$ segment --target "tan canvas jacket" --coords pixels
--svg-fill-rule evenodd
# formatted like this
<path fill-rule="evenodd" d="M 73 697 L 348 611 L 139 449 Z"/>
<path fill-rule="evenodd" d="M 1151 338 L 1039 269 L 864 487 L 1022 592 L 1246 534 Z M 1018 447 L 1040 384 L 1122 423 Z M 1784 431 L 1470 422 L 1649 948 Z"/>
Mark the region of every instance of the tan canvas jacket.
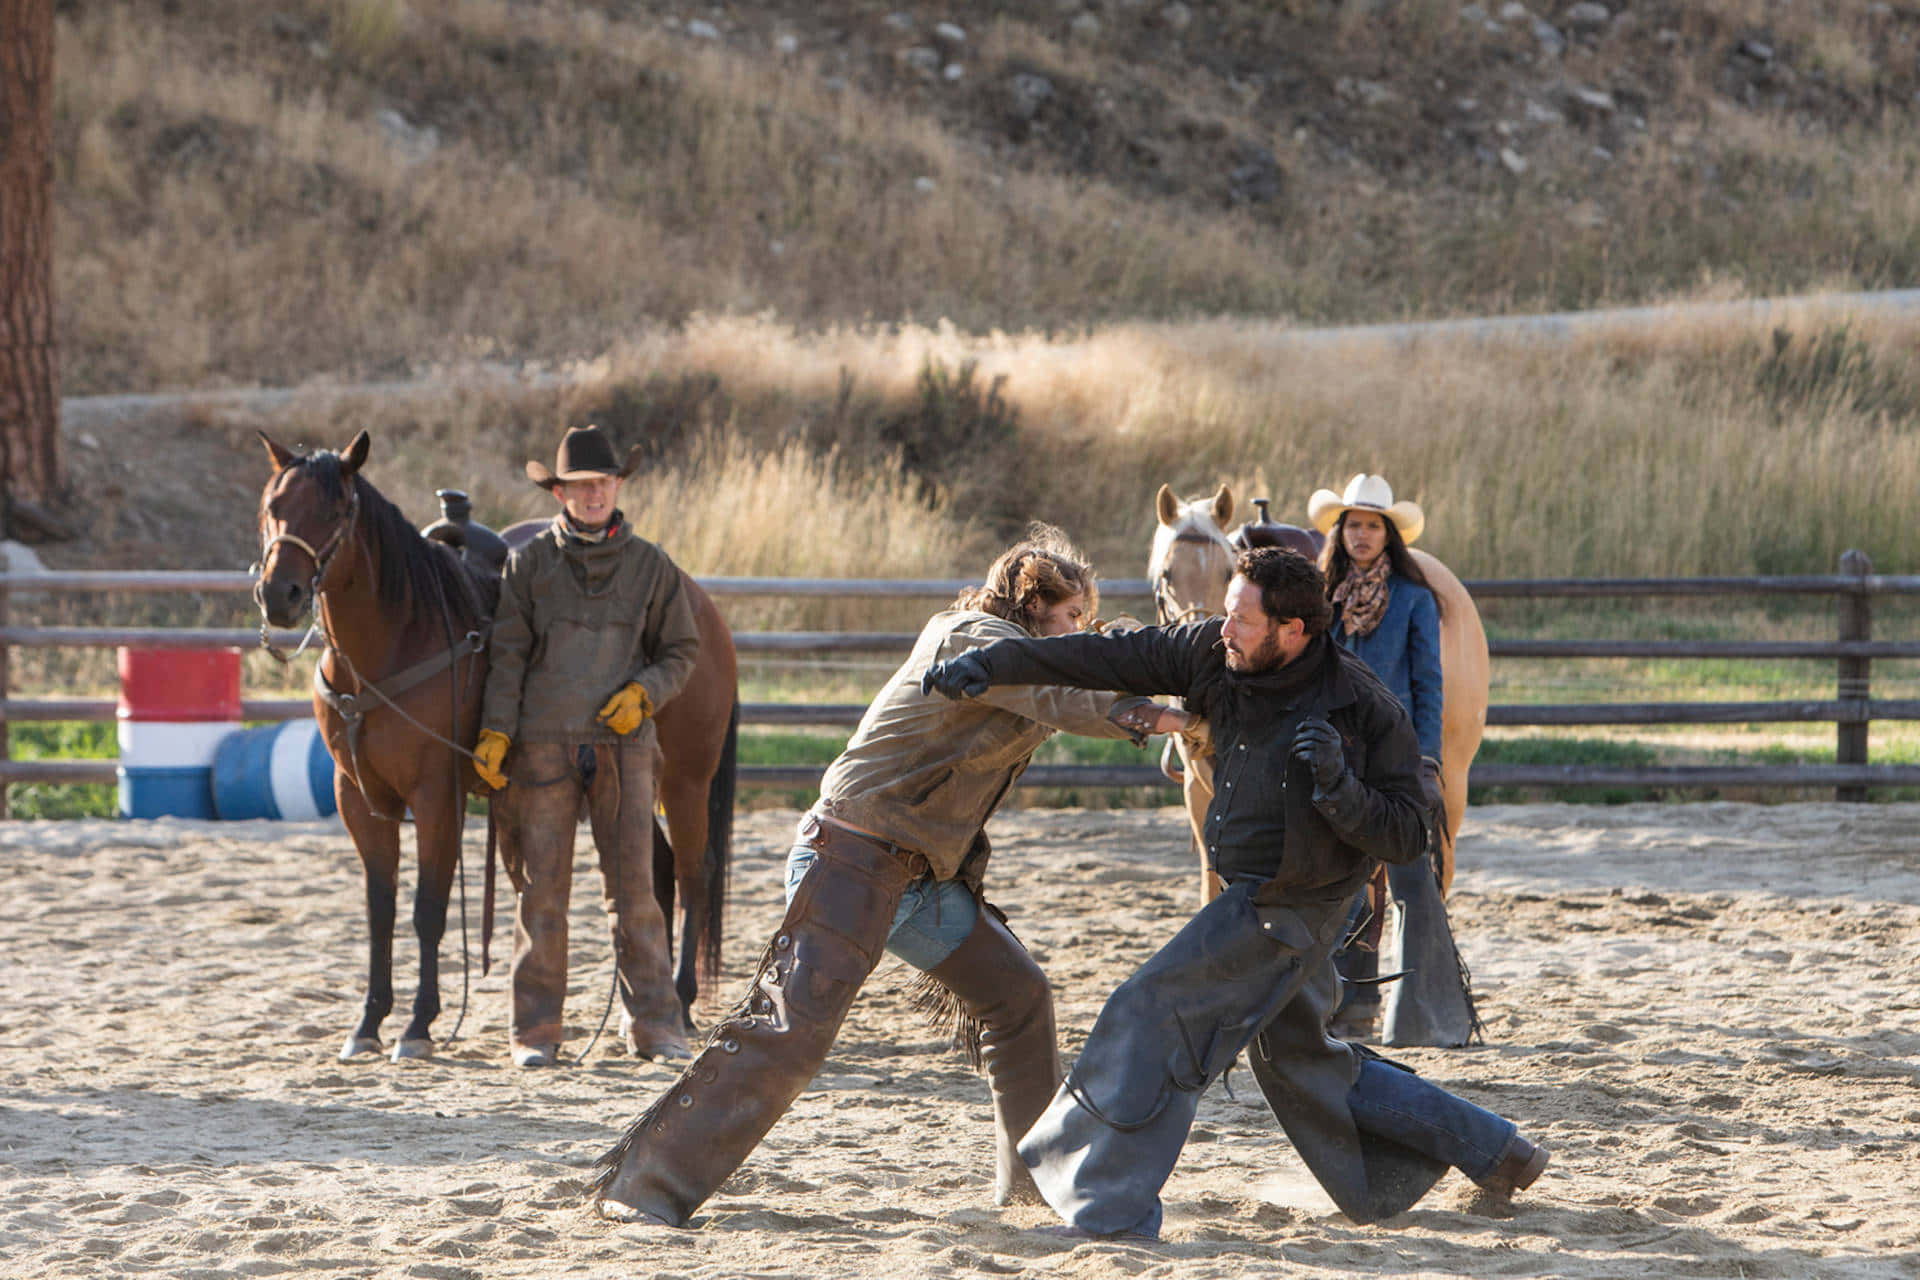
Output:
<path fill-rule="evenodd" d="M 995 686 L 981 698 L 956 701 L 921 692 L 921 677 L 931 664 L 1001 638 L 1028 638 L 1025 628 L 982 612 L 955 610 L 938 613 L 922 631 L 912 653 L 870 705 L 851 741 L 822 778 L 821 811 L 926 855 L 938 879 L 954 878 L 983 826 L 1039 746 L 1059 730 L 1095 737 L 1143 739 L 1141 734 L 1114 719 L 1150 703 L 1150 699 L 1053 686 Z"/>
<path fill-rule="evenodd" d="M 513 553 L 506 567 L 489 650 L 490 666 L 483 701 L 481 728 L 499 731 L 514 741 L 567 744 L 616 741 L 618 737 L 593 718 L 609 697 L 628 682 L 639 682 L 657 710 L 684 687 L 694 667 L 699 645 L 697 627 L 680 571 L 659 547 L 634 535 L 625 520 L 603 543 L 586 545 L 563 539 L 556 524 Z"/>

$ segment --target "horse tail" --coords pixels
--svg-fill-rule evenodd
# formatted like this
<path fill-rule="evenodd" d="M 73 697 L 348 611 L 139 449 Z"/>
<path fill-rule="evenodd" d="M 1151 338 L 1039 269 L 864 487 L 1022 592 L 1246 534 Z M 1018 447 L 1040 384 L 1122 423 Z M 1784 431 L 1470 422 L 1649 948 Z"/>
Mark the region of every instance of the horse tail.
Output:
<path fill-rule="evenodd" d="M 717 983 L 720 975 L 726 898 L 730 879 L 730 861 L 733 821 L 737 784 L 738 733 L 741 707 L 736 693 L 731 707 L 730 718 L 719 763 L 710 779 L 708 802 L 708 839 L 705 862 L 708 894 L 707 917 L 703 925 L 701 941 L 701 966 L 704 979 L 709 983 Z"/>

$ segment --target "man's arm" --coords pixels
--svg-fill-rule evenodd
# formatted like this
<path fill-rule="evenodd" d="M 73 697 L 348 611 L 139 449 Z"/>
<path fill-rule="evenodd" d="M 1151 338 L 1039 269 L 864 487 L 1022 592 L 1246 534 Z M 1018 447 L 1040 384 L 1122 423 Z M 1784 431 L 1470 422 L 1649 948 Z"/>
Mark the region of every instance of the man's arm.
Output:
<path fill-rule="evenodd" d="M 1415 861 L 1426 848 L 1425 795 L 1421 779 L 1419 744 L 1409 720 L 1393 706 L 1371 705 L 1364 711 L 1361 732 L 1366 741 L 1365 777 L 1358 776 L 1347 766 L 1338 729 L 1317 716 L 1302 723 L 1294 739 L 1293 754 L 1307 764 L 1314 783 L 1312 803 L 1342 841 L 1383 862 L 1403 864 Z"/>
<path fill-rule="evenodd" d="M 700 647 L 697 622 L 682 573 L 663 552 L 658 552 L 662 565 L 661 574 L 647 607 L 642 641 L 648 660 L 629 680 L 642 686 L 656 710 L 681 691 L 692 676 Z"/>
<path fill-rule="evenodd" d="M 534 641 L 531 605 L 525 593 L 526 561 L 522 551 L 514 551 L 505 570 L 489 644 L 489 667 L 484 691 L 480 727 L 512 738 L 517 732 L 526 665 Z"/>
<path fill-rule="evenodd" d="M 953 698 L 984 696 L 995 685 L 1052 685 L 1107 690 L 1144 696 L 1172 694 L 1194 699 L 1197 679 L 1218 640 L 1219 620 L 1211 619 L 1175 627 L 1153 627 L 1108 634 L 1079 634 L 1042 638 L 1004 639 L 930 667 L 923 680 L 923 689 Z"/>

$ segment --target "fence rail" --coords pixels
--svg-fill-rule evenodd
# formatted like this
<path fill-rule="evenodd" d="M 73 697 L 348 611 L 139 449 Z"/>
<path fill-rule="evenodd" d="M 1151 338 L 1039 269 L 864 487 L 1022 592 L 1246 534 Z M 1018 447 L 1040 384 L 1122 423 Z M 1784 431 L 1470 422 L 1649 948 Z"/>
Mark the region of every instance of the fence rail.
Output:
<path fill-rule="evenodd" d="M 1859 552 L 1847 552 L 1837 574 L 1679 579 L 1467 581 L 1476 599 L 1565 599 L 1633 597 L 1828 595 L 1836 600 L 1836 637 L 1829 641 L 1490 640 L 1491 656 L 1504 659 L 1593 658 L 1706 658 L 1829 661 L 1836 666 L 1836 698 L 1798 701 L 1515 704 L 1489 707 L 1487 724 L 1501 726 L 1703 724 L 1823 722 L 1837 726 L 1835 765 L 1707 766 L 1475 765 L 1470 783 L 1551 788 L 1603 786 L 1692 787 L 1832 787 L 1839 799 L 1864 799 L 1871 787 L 1920 785 L 1920 766 L 1869 764 L 1866 731 L 1872 720 L 1920 721 L 1920 699 L 1872 699 L 1869 673 L 1874 660 L 1920 658 L 1920 641 L 1873 640 L 1870 607 L 1875 596 L 1920 594 L 1920 575 L 1877 575 Z M 232 628 L 52 627 L 12 624 L 8 604 L 29 592 L 247 592 L 251 575 L 226 571 L 106 571 L 0 575 L 0 816 L 4 816 L 7 786 L 25 783 L 112 783 L 117 769 L 112 760 L 13 761 L 8 750 L 8 725 L 15 722 L 113 720 L 118 704 L 108 699 L 10 697 L 10 653 L 15 648 L 136 647 L 251 647 L 259 642 L 258 631 Z M 714 596 L 818 598 L 950 598 L 972 583 L 964 579 L 885 580 L 712 577 L 700 581 Z M 905 655 L 916 637 L 909 632 L 739 632 L 734 641 L 742 653 Z M 1025 786 L 1170 786 L 1157 768 L 1142 766 L 1041 765 L 1025 772 Z M 849 726 L 859 721 L 864 705 L 755 703 L 742 706 L 743 724 Z M 744 766 L 742 784 L 797 788 L 818 785 L 820 767 Z M 243 700 L 243 720 L 272 721 L 305 717 L 313 707 L 307 698 Z M 1130 600 L 1151 597 L 1145 578 L 1103 581 L 1103 595 Z M 280 630 L 269 637 L 282 648 L 298 645 L 304 633 Z"/>

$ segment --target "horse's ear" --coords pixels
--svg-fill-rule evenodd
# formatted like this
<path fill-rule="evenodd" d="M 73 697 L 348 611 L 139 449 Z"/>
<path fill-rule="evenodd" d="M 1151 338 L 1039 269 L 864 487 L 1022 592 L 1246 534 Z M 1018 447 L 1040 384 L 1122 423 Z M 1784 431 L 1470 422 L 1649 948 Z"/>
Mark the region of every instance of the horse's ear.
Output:
<path fill-rule="evenodd" d="M 1160 525 L 1171 527 L 1178 517 L 1178 502 L 1169 486 L 1163 483 L 1156 494 L 1156 513 Z"/>
<path fill-rule="evenodd" d="M 1234 510 L 1234 499 L 1228 486 L 1222 483 L 1212 500 L 1211 507 L 1215 522 L 1224 529 Z"/>
<path fill-rule="evenodd" d="M 370 436 L 363 428 L 354 438 L 342 456 L 342 475 L 351 475 L 356 473 L 366 460 L 370 447 Z"/>
<path fill-rule="evenodd" d="M 298 462 L 301 456 L 286 448 L 262 431 L 255 431 L 269 452 L 275 474 Z"/>

